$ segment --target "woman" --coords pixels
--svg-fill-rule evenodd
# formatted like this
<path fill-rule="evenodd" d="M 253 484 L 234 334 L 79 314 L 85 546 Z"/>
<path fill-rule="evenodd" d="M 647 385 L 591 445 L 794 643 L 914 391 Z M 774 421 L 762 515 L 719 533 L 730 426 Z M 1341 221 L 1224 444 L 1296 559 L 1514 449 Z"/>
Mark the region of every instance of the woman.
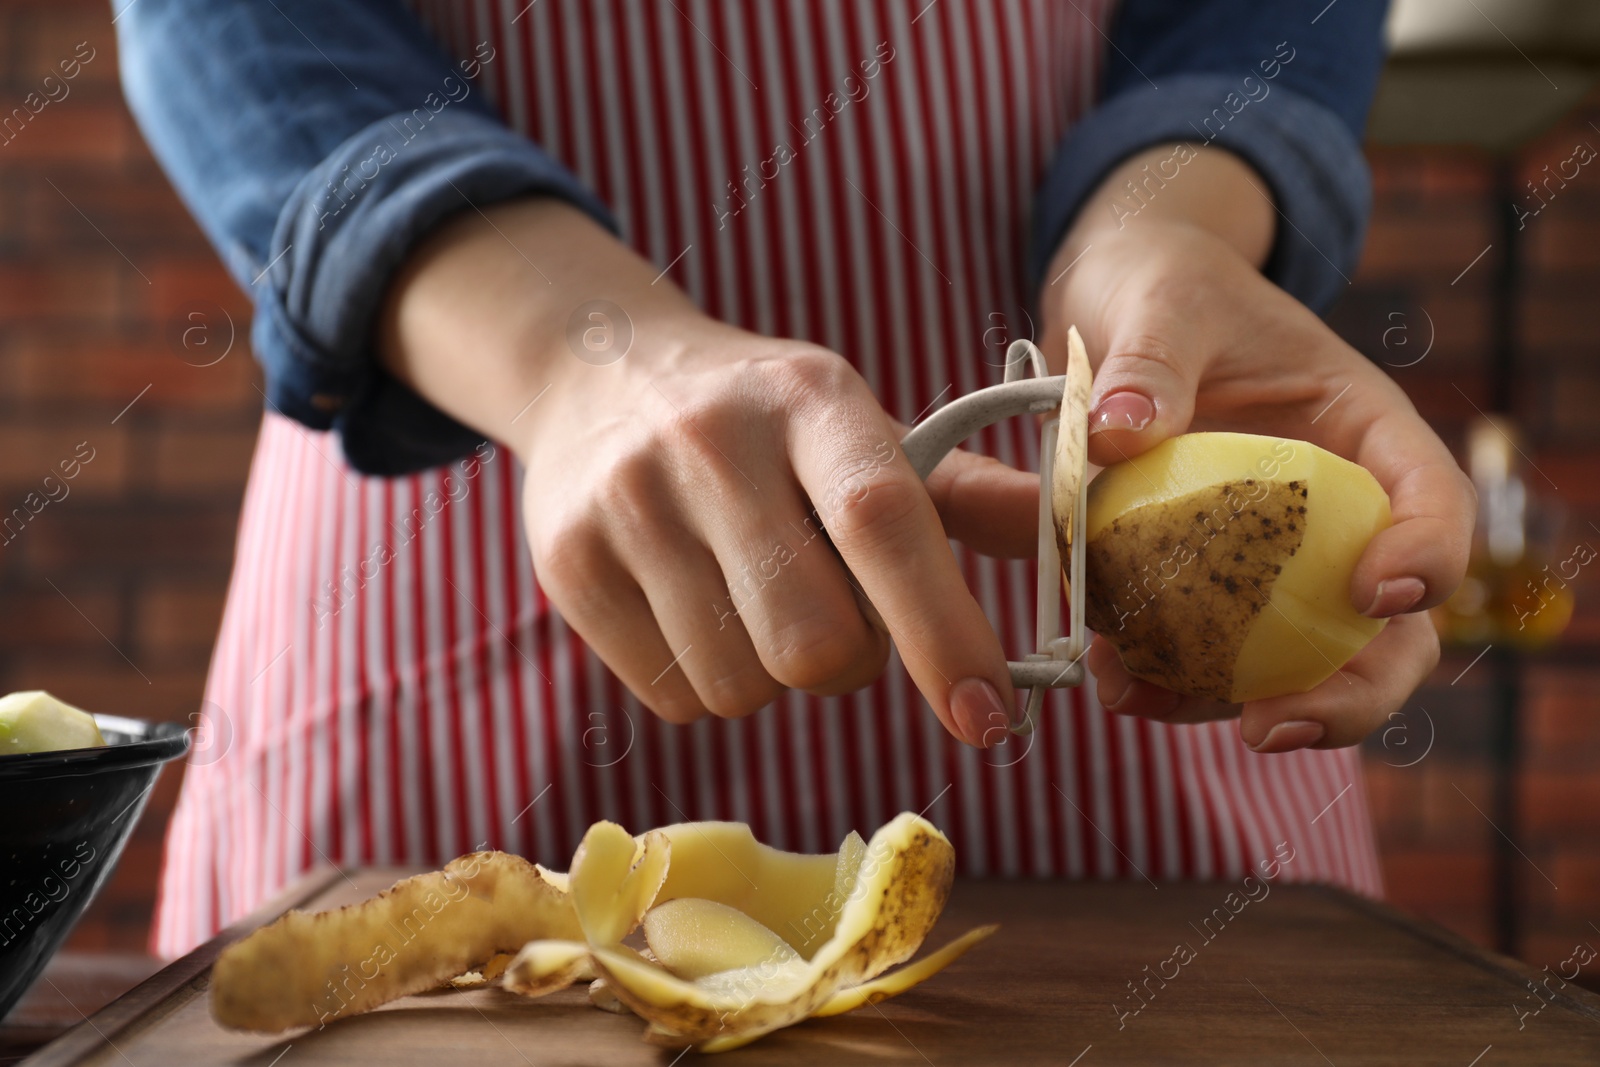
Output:
<path fill-rule="evenodd" d="M 207 698 L 233 729 L 229 750 L 190 770 L 170 836 L 156 944 L 182 952 L 316 862 L 434 865 L 472 847 L 502 847 L 559 864 L 594 818 L 640 827 L 695 818 L 740 818 L 778 846 L 820 851 L 905 809 L 923 810 L 950 833 L 967 873 L 1116 878 L 1236 877 L 1286 841 L 1298 857 L 1283 876 L 1381 890 L 1353 745 L 1404 702 L 1438 657 L 1423 609 L 1447 596 L 1463 572 L 1472 503 L 1463 477 L 1397 388 L 1306 311 L 1335 296 L 1355 260 L 1369 196 L 1357 139 L 1380 59 L 1381 3 L 1349 0 L 1323 11 L 1230 1 L 932 2 L 418 4 L 140 0 L 118 16 L 126 92 L 153 146 L 235 276 L 252 290 L 268 400 Z M 1397 523 L 1367 548 L 1350 590 L 1356 608 L 1393 622 L 1344 672 L 1309 694 L 1234 707 L 1202 705 L 1132 679 L 1098 642 L 1088 656 L 1098 692 L 1054 693 L 1033 740 L 989 748 L 1015 707 L 1002 652 L 1022 649 L 1032 611 L 1030 565 L 977 554 L 1031 556 L 1037 499 L 1028 427 L 999 426 L 921 486 L 895 446 L 904 427 L 941 402 L 995 381 L 1005 340 L 1033 331 L 1053 361 L 1076 322 L 1097 364 L 1091 459 L 1104 465 L 1189 428 L 1226 427 L 1312 439 L 1371 468 L 1391 494 Z"/>

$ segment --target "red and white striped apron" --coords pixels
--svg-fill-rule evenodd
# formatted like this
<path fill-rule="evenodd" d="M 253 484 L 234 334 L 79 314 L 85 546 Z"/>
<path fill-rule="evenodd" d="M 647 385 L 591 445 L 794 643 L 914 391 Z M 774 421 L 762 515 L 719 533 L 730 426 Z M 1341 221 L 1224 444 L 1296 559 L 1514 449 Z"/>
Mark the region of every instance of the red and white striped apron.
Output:
<path fill-rule="evenodd" d="M 1284 841 L 1296 851 L 1282 876 L 1381 890 L 1356 750 L 1255 756 L 1240 743 L 1235 722 L 1172 727 L 1105 714 L 1086 691 L 1055 692 L 1032 739 L 978 753 L 949 739 L 895 660 L 872 688 L 831 700 L 790 693 L 749 719 L 671 727 L 652 718 L 592 655 L 539 590 L 518 522 L 519 472 L 507 453 L 399 479 L 363 478 L 344 464 L 336 439 L 266 414 L 243 508 L 235 571 L 208 685 L 209 712 L 221 727 L 189 768 L 169 835 L 155 945 L 165 955 L 185 951 L 316 863 L 437 865 L 467 850 L 495 846 L 564 867 L 586 825 L 606 817 L 636 829 L 693 818 L 746 820 L 761 839 L 790 850 L 831 851 L 850 828 L 868 832 L 901 810 L 923 811 L 951 835 L 965 875 L 1130 879 L 1240 878 Z M 1110 0 L 775 0 L 757 5 L 730 0 L 420 0 L 419 15 L 458 58 L 487 41 L 495 51 L 479 81 L 513 126 L 547 147 L 613 206 L 627 239 L 717 317 L 763 333 L 813 339 L 851 359 L 892 414 L 907 422 L 949 398 L 998 381 L 1006 340 L 1031 329 L 1022 311 L 1031 193 L 1063 131 L 1094 99 Z M 1013 656 L 1026 649 L 1034 610 L 1033 567 L 960 552 L 968 580 Z M 1037 443 L 1022 419 L 985 432 L 976 448 L 1033 469 Z M 768 163 L 783 143 L 793 158 Z"/>

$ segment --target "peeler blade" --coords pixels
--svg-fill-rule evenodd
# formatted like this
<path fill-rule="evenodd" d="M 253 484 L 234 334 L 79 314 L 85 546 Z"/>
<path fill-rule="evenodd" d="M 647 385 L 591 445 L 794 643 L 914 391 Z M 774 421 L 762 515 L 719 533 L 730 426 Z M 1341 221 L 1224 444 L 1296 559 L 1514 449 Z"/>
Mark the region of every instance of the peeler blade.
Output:
<path fill-rule="evenodd" d="M 1068 332 L 1068 357 L 1052 476 L 1051 504 L 1060 559 L 1064 565 L 1062 580 L 1070 607 L 1068 656 L 1074 659 L 1082 653 L 1085 641 L 1084 613 L 1085 557 L 1084 549 L 1089 401 L 1092 387 L 1092 372 L 1085 347 L 1077 328 L 1073 325 Z"/>

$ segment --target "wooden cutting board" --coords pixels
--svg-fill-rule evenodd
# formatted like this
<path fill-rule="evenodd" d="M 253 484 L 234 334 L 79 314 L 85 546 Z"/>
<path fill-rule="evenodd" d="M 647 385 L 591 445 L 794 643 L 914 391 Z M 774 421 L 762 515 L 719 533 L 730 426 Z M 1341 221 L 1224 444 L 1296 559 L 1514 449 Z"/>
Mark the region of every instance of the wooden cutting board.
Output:
<path fill-rule="evenodd" d="M 1086 1067 L 1116 1063 L 1335 1065 L 1447 1064 L 1456 1067 L 1600 1064 L 1600 997 L 1550 975 L 1574 965 L 1551 960 L 1548 972 L 1487 953 L 1442 930 L 1342 892 L 1324 888 L 1279 886 L 1253 900 L 1224 883 L 964 883 L 958 883 L 932 945 L 982 922 L 1002 922 L 1001 932 L 926 985 L 883 1005 L 791 1028 L 714 1061 L 723 1066 L 816 1064 L 1055 1065 Z M 680 1054 L 641 1043 L 641 1021 L 592 1009 L 581 989 L 533 1002 L 493 989 L 420 995 L 318 1030 L 272 1038 L 221 1031 L 206 1007 L 210 963 L 224 944 L 290 907 L 326 908 L 369 896 L 406 871 L 321 872 L 303 881 L 276 903 L 166 969 L 26 1061 L 35 1067 L 89 1064 L 144 1067 L 214 1064 L 295 1067 L 327 1063 L 405 1065 L 671 1065 Z"/>

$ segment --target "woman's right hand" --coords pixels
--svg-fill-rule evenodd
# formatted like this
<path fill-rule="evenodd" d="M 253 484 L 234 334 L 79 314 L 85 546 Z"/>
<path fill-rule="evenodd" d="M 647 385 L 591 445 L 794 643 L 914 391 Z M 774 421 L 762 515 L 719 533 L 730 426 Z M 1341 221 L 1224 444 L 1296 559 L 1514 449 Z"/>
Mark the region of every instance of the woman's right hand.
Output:
<path fill-rule="evenodd" d="M 670 722 L 749 715 L 790 687 L 830 696 L 859 689 L 882 673 L 892 636 L 915 683 L 951 734 L 979 746 L 1002 738 L 1016 706 L 999 640 L 969 591 L 947 542 L 951 535 L 992 554 L 1030 554 L 1036 537 L 1037 479 L 976 455 L 955 452 L 924 486 L 898 449 L 902 432 L 844 358 L 811 344 L 758 336 L 712 320 L 651 277 L 652 269 L 570 208 L 507 205 L 488 229 L 466 217 L 420 251 L 397 286 L 384 332 L 389 366 L 442 408 L 513 447 L 526 467 L 522 511 L 540 584 L 571 625 L 641 701 Z M 609 300 L 626 319 L 634 341 L 615 362 L 588 358 L 569 342 L 565 318 L 595 297 Z M 541 228 L 537 248 L 561 249 L 569 264 L 546 263 L 541 281 L 516 295 L 539 306 L 519 311 L 492 298 L 518 260 L 495 254 L 529 224 Z M 502 375 L 476 348 L 500 352 L 484 317 L 508 319 L 514 371 Z M 470 282 L 486 257 L 498 265 L 478 286 Z M 598 267 L 582 252 L 581 233 L 590 253 L 613 261 Z"/>
<path fill-rule="evenodd" d="M 610 367 L 581 366 L 553 386 L 527 436 L 523 510 L 536 572 L 549 595 L 594 650 L 640 699 L 669 722 L 748 715 L 789 688 L 836 696 L 869 684 L 884 670 L 891 633 L 914 680 L 950 731 L 972 744 L 998 738 L 1014 703 L 999 641 L 963 581 L 932 499 L 898 449 L 899 432 L 847 361 L 817 346 L 761 337 L 693 315 L 678 318 L 665 336 Z M 1012 472 L 1027 505 L 1036 502 L 1036 482 Z"/>

